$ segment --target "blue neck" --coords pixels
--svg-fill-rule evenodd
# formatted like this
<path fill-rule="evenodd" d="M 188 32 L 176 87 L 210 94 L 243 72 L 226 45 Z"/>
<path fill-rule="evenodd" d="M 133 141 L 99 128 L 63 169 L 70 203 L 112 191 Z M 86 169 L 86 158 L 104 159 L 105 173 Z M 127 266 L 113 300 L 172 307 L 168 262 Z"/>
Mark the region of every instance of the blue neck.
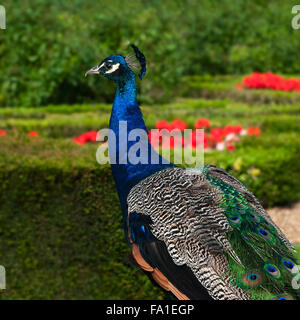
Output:
<path fill-rule="evenodd" d="M 145 178 L 156 172 L 166 168 L 175 166 L 171 163 L 162 164 L 162 157 L 158 155 L 151 145 L 148 140 L 143 142 L 148 149 L 147 155 L 141 158 L 147 162 L 145 164 L 141 163 L 133 164 L 128 161 L 128 152 L 132 146 L 136 144 L 136 141 L 128 141 L 128 135 L 132 129 L 141 129 L 148 134 L 141 111 L 136 100 L 137 88 L 134 74 L 130 71 L 125 79 L 117 83 L 117 89 L 110 120 L 110 128 L 114 131 L 116 138 L 116 147 L 114 151 L 114 146 L 110 141 L 109 143 L 110 157 L 113 152 L 116 156 L 116 163 L 111 165 L 113 175 L 116 185 L 122 209 L 124 215 L 127 215 L 126 200 L 129 192 L 132 187 Z M 158 159 L 158 164 L 151 164 L 151 154 Z M 126 120 L 127 127 L 127 131 L 119 127 L 120 120 L 124 126 Z"/>

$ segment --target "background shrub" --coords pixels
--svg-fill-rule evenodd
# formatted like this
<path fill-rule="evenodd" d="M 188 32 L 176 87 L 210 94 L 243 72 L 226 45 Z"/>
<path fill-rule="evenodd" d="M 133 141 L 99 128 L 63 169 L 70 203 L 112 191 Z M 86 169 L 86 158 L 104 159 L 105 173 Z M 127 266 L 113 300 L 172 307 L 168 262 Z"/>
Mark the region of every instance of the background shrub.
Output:
<path fill-rule="evenodd" d="M 0 32 L 0 105 L 14 105 L 35 106 L 50 103 L 68 103 L 112 100 L 113 88 L 106 80 L 94 77 L 84 78 L 85 71 L 105 57 L 114 53 L 127 54 L 131 52 L 128 46 L 131 41 L 139 46 L 147 57 L 149 75 L 144 79 L 142 97 L 146 103 L 169 99 L 180 88 L 183 75 L 204 74 L 239 74 L 254 71 L 270 71 L 289 74 L 300 73 L 300 50 L 299 31 L 291 29 L 291 2 L 280 0 L 269 1 L 259 0 L 246 1 L 234 0 L 215 1 L 207 0 L 189 0 L 185 1 L 163 0 L 136 1 L 106 0 L 97 1 L 89 0 L 63 1 L 37 0 L 4 0 L 3 4 L 7 12 L 7 29 Z"/>

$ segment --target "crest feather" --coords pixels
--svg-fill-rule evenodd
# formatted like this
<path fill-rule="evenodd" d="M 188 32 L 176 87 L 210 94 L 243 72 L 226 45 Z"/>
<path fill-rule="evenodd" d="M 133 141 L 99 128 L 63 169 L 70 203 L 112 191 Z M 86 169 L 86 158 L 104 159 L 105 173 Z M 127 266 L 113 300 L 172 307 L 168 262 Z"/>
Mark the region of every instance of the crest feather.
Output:
<path fill-rule="evenodd" d="M 139 70 L 140 74 L 139 73 L 139 77 L 142 81 L 142 79 L 146 72 L 146 61 L 145 57 L 141 51 L 133 44 L 131 44 L 131 45 L 135 52 L 135 55 L 130 54 L 125 57 L 125 60 L 127 64 L 133 71 L 135 70 Z"/>
<path fill-rule="evenodd" d="M 139 61 L 137 59 L 135 55 L 131 54 L 130 54 L 125 57 L 125 60 L 128 66 L 132 69 L 138 70 L 140 69 L 139 65 Z"/>

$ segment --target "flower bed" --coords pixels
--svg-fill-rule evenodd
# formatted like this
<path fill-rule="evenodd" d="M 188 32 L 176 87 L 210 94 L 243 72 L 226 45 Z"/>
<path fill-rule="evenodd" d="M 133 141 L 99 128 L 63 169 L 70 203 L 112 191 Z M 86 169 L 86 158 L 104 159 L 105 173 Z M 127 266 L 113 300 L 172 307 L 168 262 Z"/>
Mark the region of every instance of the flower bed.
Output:
<path fill-rule="evenodd" d="M 287 79 L 280 75 L 269 72 L 262 73 L 254 72 L 252 74 L 244 77 L 241 84 L 237 84 L 235 87 L 239 90 L 246 89 L 270 89 L 280 91 L 295 91 L 300 93 L 300 79 L 292 78 Z"/>
<path fill-rule="evenodd" d="M 249 127 L 247 130 L 240 125 L 227 125 L 223 128 L 213 128 L 209 129 L 211 126 L 209 119 L 201 118 L 202 119 L 197 119 L 194 125 L 194 129 L 186 139 L 182 134 L 171 136 L 167 139 L 163 138 L 176 129 L 178 133 L 188 129 L 188 125 L 182 120 L 175 120 L 170 123 L 164 120 L 157 121 L 156 126 L 156 130 L 150 131 L 149 135 L 149 139 L 153 146 L 158 147 L 174 149 L 179 146 L 184 147 L 192 147 L 194 150 L 203 145 L 205 151 L 209 151 L 213 149 L 221 151 L 226 149 L 229 151 L 234 151 L 236 143 L 240 140 L 242 136 L 250 135 L 251 136 L 260 136 L 261 132 L 259 127 Z M 197 141 L 197 133 L 196 129 L 205 129 L 204 134 Z"/>
<path fill-rule="evenodd" d="M 186 136 L 181 134 L 188 128 L 188 124 L 181 120 L 177 119 L 170 123 L 164 120 L 160 120 L 156 122 L 156 130 L 150 130 L 149 135 L 148 133 L 149 140 L 155 148 L 167 148 L 174 149 L 180 146 L 183 147 L 189 147 L 196 149 L 203 145 L 205 151 L 209 151 L 213 149 L 220 151 L 226 150 L 234 152 L 236 143 L 240 140 L 242 136 L 260 136 L 261 132 L 259 127 L 250 127 L 247 129 L 240 125 L 228 125 L 223 128 L 215 128 L 209 129 L 211 126 L 209 119 L 201 118 L 196 120 L 193 131 L 192 129 L 187 139 Z M 89 142 L 97 142 L 97 131 L 89 131 L 81 134 L 73 139 L 74 143 L 81 145 L 83 145 Z M 206 131 L 197 133 L 196 129 L 205 129 Z M 171 135 L 173 130 L 174 136 Z"/>

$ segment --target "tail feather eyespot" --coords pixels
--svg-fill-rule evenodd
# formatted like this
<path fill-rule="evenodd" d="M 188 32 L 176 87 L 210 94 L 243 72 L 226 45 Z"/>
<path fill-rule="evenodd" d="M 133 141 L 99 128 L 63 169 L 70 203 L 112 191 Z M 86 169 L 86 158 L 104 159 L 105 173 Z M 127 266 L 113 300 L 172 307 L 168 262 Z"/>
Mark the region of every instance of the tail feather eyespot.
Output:
<path fill-rule="evenodd" d="M 257 222 L 261 221 L 260 220 L 259 217 L 255 214 L 254 213 L 250 213 L 249 215 L 251 219 L 252 219 Z"/>
<path fill-rule="evenodd" d="M 276 279 L 279 279 L 281 275 L 280 272 L 280 271 L 275 265 L 271 264 L 265 264 L 264 266 L 264 270 L 265 270 L 267 274 Z"/>
<path fill-rule="evenodd" d="M 241 220 L 240 217 L 235 215 L 236 216 L 229 216 L 229 218 L 228 218 L 230 223 L 232 224 L 230 225 L 234 225 L 236 226 L 241 224 Z"/>
<path fill-rule="evenodd" d="M 290 296 L 286 294 L 281 294 L 283 295 L 276 296 L 271 300 L 293 300 Z"/>
<path fill-rule="evenodd" d="M 248 272 L 243 275 L 243 283 L 248 286 L 250 287 L 254 287 L 260 284 L 262 280 L 262 277 L 258 272 L 254 271 L 250 271 L 252 272 Z"/>
<path fill-rule="evenodd" d="M 257 230 L 258 234 L 262 237 L 267 240 L 273 241 L 273 238 L 271 234 L 266 229 L 259 227 Z"/>
<path fill-rule="evenodd" d="M 293 274 L 297 274 L 299 271 L 297 266 L 294 262 L 287 258 L 282 258 L 281 262 L 284 267 Z"/>

